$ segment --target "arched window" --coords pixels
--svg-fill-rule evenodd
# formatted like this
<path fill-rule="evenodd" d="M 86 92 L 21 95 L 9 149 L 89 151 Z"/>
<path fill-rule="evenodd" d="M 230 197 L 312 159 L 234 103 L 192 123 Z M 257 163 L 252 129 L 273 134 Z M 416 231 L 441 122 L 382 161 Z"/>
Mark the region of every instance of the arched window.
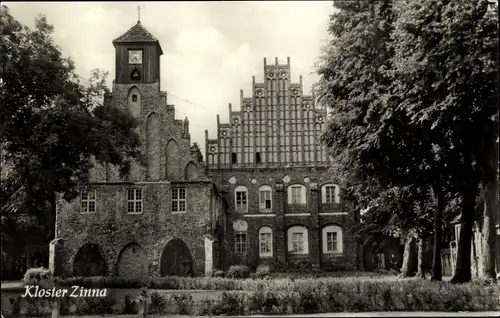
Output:
<path fill-rule="evenodd" d="M 287 189 L 288 204 L 306 204 L 306 188 L 304 185 L 298 184 L 293 184 L 295 185 L 290 185 Z"/>
<path fill-rule="evenodd" d="M 293 226 L 288 229 L 287 232 L 288 252 L 294 254 L 308 254 L 309 252 L 308 229 L 304 226 Z"/>
<path fill-rule="evenodd" d="M 322 186 L 322 203 L 326 204 L 330 204 L 334 203 L 336 204 L 340 203 L 340 188 L 338 185 L 332 184 L 326 184 Z"/>
<path fill-rule="evenodd" d="M 261 258 L 272 257 L 273 255 L 273 244 L 272 229 L 267 226 L 263 226 L 259 231 L 259 254 Z"/>
<path fill-rule="evenodd" d="M 269 185 L 264 185 L 259 188 L 259 208 L 260 212 L 268 212 L 268 213 L 272 211 L 272 189 Z"/>
<path fill-rule="evenodd" d="M 328 254 L 339 254 L 343 253 L 343 235 L 341 227 L 336 225 L 327 225 L 322 230 L 322 247 L 323 253 Z"/>
<path fill-rule="evenodd" d="M 246 187 L 242 186 L 237 186 L 234 191 L 235 191 L 235 211 L 238 213 L 247 213 L 248 211 L 248 190 Z"/>
<path fill-rule="evenodd" d="M 134 86 L 129 90 L 128 95 L 128 108 L 132 116 L 136 118 L 139 118 L 141 114 L 141 95 L 139 89 L 135 86 Z"/>

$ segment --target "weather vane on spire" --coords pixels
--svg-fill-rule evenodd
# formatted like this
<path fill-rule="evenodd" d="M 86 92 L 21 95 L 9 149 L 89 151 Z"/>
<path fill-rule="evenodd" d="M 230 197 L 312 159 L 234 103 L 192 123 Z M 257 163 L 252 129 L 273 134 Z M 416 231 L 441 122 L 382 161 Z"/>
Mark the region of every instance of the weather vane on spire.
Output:
<path fill-rule="evenodd" d="M 144 5 L 139 5 L 137 6 L 138 16 L 138 23 L 140 23 L 140 10 L 146 6 Z"/>

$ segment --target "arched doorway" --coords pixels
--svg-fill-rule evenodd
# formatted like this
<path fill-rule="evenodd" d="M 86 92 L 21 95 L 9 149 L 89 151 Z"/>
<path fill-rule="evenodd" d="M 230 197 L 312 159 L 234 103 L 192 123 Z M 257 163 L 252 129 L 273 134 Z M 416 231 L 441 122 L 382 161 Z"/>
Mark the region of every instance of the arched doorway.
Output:
<path fill-rule="evenodd" d="M 146 252 L 139 244 L 135 243 L 130 243 L 123 248 L 119 255 L 118 260 L 117 268 L 118 276 L 139 278 L 148 276 L 148 256 Z"/>
<path fill-rule="evenodd" d="M 73 265 L 73 275 L 77 277 L 105 276 L 106 276 L 106 264 L 104 259 L 97 244 L 90 243 L 86 243 L 79 249 L 75 257 Z"/>
<path fill-rule="evenodd" d="M 166 245 L 163 251 L 161 258 L 161 265 L 160 272 L 161 276 L 193 276 L 193 262 L 191 254 L 187 246 L 182 239 L 173 239 Z"/>

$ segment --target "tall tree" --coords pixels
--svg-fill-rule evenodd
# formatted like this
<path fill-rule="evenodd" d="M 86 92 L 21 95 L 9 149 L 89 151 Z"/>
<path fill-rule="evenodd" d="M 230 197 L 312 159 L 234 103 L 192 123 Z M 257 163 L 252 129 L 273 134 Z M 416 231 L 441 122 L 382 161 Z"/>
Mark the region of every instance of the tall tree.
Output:
<path fill-rule="evenodd" d="M 409 125 L 415 127 L 424 133 L 435 154 L 436 162 L 441 168 L 441 174 L 462 198 L 461 221 L 461 228 L 458 246 L 457 266 L 453 282 L 465 282 L 471 280 L 471 243 L 477 191 L 483 173 L 493 173 L 487 165 L 488 148 L 494 138 L 493 124 L 490 117 L 496 112 L 496 18 L 487 0 L 458 0 L 450 1 L 426 0 L 420 1 L 406 0 L 397 2 L 395 7 L 396 21 L 393 36 L 394 49 L 393 66 L 395 71 L 394 92 L 401 97 L 400 108 L 405 110 L 411 118 Z"/>
<path fill-rule="evenodd" d="M 408 125 L 411 120 L 405 109 L 398 107 L 402 97 L 392 94 L 393 84 L 392 59 L 394 52 L 392 37 L 394 20 L 393 5 L 391 1 L 334 1 L 335 6 L 340 10 L 331 17 L 329 29 L 333 38 L 325 50 L 318 69 L 321 79 L 318 84 L 320 100 L 330 108 L 332 115 L 323 138 L 336 162 L 338 173 L 353 182 L 378 183 L 382 188 L 403 187 L 411 186 L 415 190 L 428 188 L 436 184 L 435 177 L 438 170 L 434 163 L 435 154 L 423 131 L 414 126 Z M 442 187 L 433 187 L 434 191 L 443 192 Z M 439 231 L 435 231 L 439 236 L 435 238 L 440 242 Z M 441 273 L 441 269 L 436 267 L 436 272 Z M 438 274 L 435 279 L 441 279 Z M 437 207 L 445 205 L 440 203 Z M 439 249 L 439 244 L 434 245 Z"/>
<path fill-rule="evenodd" d="M 55 213 L 55 194 L 60 193 L 69 201 L 78 194 L 78 187 L 88 182 L 88 175 L 94 157 L 98 162 L 119 166 L 123 174 L 129 169 L 129 158 L 141 158 L 139 138 L 134 131 L 137 123 L 126 111 L 102 105 L 102 94 L 106 92 L 105 84 L 105 73 L 94 71 L 87 85 L 82 84 L 75 72 L 74 63 L 69 59 L 63 57 L 60 48 L 55 44 L 52 36 L 54 29 L 43 16 L 38 16 L 34 30 L 22 25 L 10 14 L 7 6 L 2 6 L 0 13 L 0 28 L 2 32 L 0 39 L 0 141 L 2 152 L 2 163 L 7 163 L 13 173 L 2 173 L 1 187 L 2 245 L 11 232 L 8 228 L 13 222 L 17 223 L 37 218 L 36 224 L 54 223 Z M 20 228 L 26 235 L 27 228 Z M 53 237 L 53 233 L 44 233 Z"/>

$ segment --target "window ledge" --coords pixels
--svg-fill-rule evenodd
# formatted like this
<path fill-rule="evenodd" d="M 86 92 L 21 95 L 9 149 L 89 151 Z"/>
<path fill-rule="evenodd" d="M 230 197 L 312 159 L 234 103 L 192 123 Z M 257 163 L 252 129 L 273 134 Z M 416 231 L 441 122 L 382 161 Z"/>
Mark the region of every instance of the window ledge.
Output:
<path fill-rule="evenodd" d="M 302 252 L 298 253 L 300 252 L 293 252 L 289 251 L 288 253 L 290 256 L 294 256 L 299 257 L 309 256 L 309 253 Z"/>
<path fill-rule="evenodd" d="M 96 211 L 91 211 L 93 212 L 80 212 L 80 214 L 96 214 Z"/>
<path fill-rule="evenodd" d="M 269 255 L 261 255 L 259 256 L 261 260 L 262 259 L 270 259 L 274 256 L 271 254 L 267 254 Z"/>
<path fill-rule="evenodd" d="M 188 212 L 186 211 L 172 211 L 172 214 L 185 214 Z"/>
<path fill-rule="evenodd" d="M 139 215 L 143 214 L 143 212 L 127 212 L 128 215 Z"/>
<path fill-rule="evenodd" d="M 272 209 L 260 209 L 259 212 L 262 213 L 272 213 Z"/>
<path fill-rule="evenodd" d="M 336 257 L 341 257 L 345 256 L 344 253 L 345 252 L 337 252 L 327 251 L 323 251 L 323 254 L 326 255 Z"/>

